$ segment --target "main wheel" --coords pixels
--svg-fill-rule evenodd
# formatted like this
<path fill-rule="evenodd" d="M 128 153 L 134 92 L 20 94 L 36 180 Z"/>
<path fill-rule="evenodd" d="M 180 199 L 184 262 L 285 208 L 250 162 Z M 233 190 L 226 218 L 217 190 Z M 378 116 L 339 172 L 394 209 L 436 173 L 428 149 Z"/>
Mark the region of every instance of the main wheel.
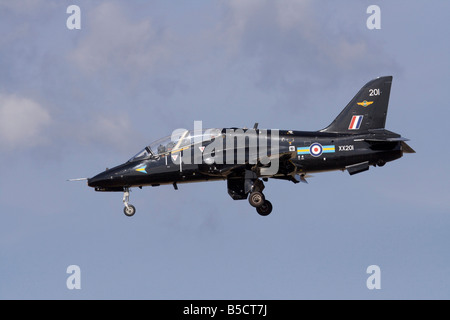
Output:
<path fill-rule="evenodd" d="M 265 197 L 264 196 L 261 192 L 256 191 L 251 193 L 250 192 L 249 201 L 250 205 L 256 208 L 257 208 L 263 205 L 265 201 Z"/>
<path fill-rule="evenodd" d="M 379 159 L 376 164 L 377 166 L 382 167 L 386 164 L 386 161 L 382 159 Z"/>
<path fill-rule="evenodd" d="M 129 204 L 129 205 L 124 207 L 124 214 L 129 217 L 133 216 L 136 212 L 136 210 L 134 206 Z"/>
<path fill-rule="evenodd" d="M 273 207 L 270 201 L 266 200 L 265 201 L 260 207 L 256 208 L 257 212 L 262 216 L 266 216 L 269 215 L 272 211 Z"/>

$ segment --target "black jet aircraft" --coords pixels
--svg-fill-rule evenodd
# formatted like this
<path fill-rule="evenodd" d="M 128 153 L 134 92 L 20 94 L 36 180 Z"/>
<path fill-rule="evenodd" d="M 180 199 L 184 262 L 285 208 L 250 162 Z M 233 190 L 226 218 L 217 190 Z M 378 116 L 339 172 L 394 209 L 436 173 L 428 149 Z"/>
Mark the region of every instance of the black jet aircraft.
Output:
<path fill-rule="evenodd" d="M 137 210 L 129 202 L 129 188 L 149 186 L 172 185 L 176 191 L 180 183 L 226 180 L 229 194 L 233 200 L 247 199 L 260 215 L 266 216 L 272 212 L 272 203 L 263 197 L 264 184 L 269 178 L 286 180 L 294 183 L 305 182 L 308 174 L 335 170 L 347 171 L 351 175 L 367 171 L 371 165 L 381 167 L 390 161 L 398 159 L 405 153 L 415 153 L 402 136 L 385 129 L 385 124 L 392 80 L 392 76 L 385 76 L 369 81 L 359 91 L 330 125 L 320 131 L 272 130 L 259 130 L 257 124 L 251 129 L 241 128 L 209 129 L 204 132 L 181 130 L 175 135 L 157 141 L 147 146 L 143 150 L 126 162 L 87 179 L 88 186 L 104 192 L 123 192 L 124 213 L 128 216 L 133 216 Z"/>

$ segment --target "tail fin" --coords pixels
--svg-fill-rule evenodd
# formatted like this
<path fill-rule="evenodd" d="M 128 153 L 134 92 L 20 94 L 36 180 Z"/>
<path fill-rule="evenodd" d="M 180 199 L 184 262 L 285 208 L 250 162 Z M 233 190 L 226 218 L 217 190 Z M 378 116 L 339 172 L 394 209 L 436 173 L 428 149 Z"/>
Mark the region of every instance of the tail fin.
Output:
<path fill-rule="evenodd" d="M 385 125 L 391 87 L 392 81 L 392 76 L 387 76 L 374 79 L 369 82 L 363 87 L 359 91 L 343 110 L 330 125 L 321 131 L 322 132 L 344 133 L 353 134 L 358 134 L 367 132 L 372 129 L 383 129 Z"/>

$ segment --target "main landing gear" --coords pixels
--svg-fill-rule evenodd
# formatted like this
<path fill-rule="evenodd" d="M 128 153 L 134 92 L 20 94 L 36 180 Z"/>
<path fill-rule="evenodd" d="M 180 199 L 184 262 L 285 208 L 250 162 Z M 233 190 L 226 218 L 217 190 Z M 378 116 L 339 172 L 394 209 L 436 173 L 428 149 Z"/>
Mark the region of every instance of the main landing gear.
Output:
<path fill-rule="evenodd" d="M 123 201 L 125 207 L 124 208 L 124 214 L 129 217 L 133 216 L 136 212 L 136 210 L 134 206 L 128 203 L 129 201 L 129 188 L 124 188 L 124 192 Z"/>
<path fill-rule="evenodd" d="M 272 211 L 273 207 L 270 201 L 266 200 L 264 195 L 262 192 L 264 188 L 264 184 L 261 180 L 257 179 L 258 180 L 255 180 L 251 188 L 252 191 L 250 192 L 248 200 L 249 200 L 250 205 L 256 208 L 257 213 L 261 215 L 261 216 L 265 216 L 269 215 Z"/>
<path fill-rule="evenodd" d="M 243 200 L 247 199 L 252 207 L 256 208 L 257 213 L 262 216 L 266 216 L 270 214 L 273 208 L 271 202 L 266 199 L 263 193 L 263 191 L 265 188 L 263 181 L 268 181 L 264 178 L 261 180 L 256 172 L 252 170 L 245 170 L 244 174 L 239 176 L 231 176 L 227 178 L 227 185 L 228 193 L 233 200 Z"/>
<path fill-rule="evenodd" d="M 266 200 L 264 195 L 263 193 L 258 191 L 255 191 L 250 193 L 249 197 L 249 201 L 250 205 L 256 208 L 257 213 L 261 215 L 261 216 L 265 216 L 269 215 L 272 211 L 273 207 L 270 201 Z"/>

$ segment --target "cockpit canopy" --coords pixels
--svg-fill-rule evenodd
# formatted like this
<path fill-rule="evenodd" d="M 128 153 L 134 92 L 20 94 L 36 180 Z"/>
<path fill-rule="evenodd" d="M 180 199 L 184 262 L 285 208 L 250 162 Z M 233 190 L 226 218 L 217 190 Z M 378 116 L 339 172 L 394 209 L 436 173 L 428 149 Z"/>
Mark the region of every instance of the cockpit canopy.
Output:
<path fill-rule="evenodd" d="M 179 129 L 175 130 L 171 135 L 160 139 L 152 143 L 147 146 L 128 161 L 129 162 L 153 158 L 156 159 L 163 155 L 167 155 L 170 153 L 175 153 L 190 148 L 194 144 L 210 141 L 219 136 L 222 135 L 223 129 L 211 128 L 213 129 L 207 129 L 203 131 Z"/>

